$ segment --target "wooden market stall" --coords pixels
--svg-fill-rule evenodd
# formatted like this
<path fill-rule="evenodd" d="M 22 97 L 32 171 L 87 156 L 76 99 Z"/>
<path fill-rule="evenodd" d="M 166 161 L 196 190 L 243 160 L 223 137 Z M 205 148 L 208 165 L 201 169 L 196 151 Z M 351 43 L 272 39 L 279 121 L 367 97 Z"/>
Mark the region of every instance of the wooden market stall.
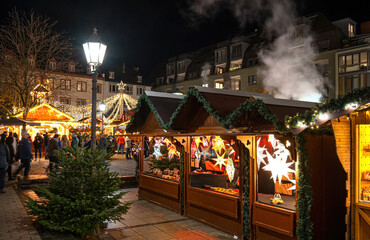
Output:
<path fill-rule="evenodd" d="M 38 132 L 43 132 L 48 131 L 51 129 L 57 129 L 60 134 L 64 135 L 69 135 L 69 126 L 74 124 L 78 124 L 74 121 L 74 118 L 56 108 L 51 105 L 46 103 L 43 103 L 30 109 L 27 115 L 27 119 L 33 122 L 40 123 L 40 126 L 32 127 L 28 130 L 33 137 Z M 19 113 L 14 117 L 21 119 L 23 118 L 23 113 Z"/>
<path fill-rule="evenodd" d="M 145 137 L 149 137 L 149 152 L 147 156 L 142 150 L 139 156 L 139 198 L 151 201 L 179 213 L 183 212 L 181 199 L 183 192 L 181 191 L 180 170 L 182 170 L 181 159 L 182 146 L 181 148 L 182 137 L 175 137 L 171 131 L 167 131 L 165 127 L 173 113 L 184 96 L 182 96 L 166 93 L 159 93 L 147 91 L 140 98 L 135 112 L 132 117 L 131 121 L 126 129 L 128 132 L 137 133 L 142 136 L 142 146 L 144 146 Z"/>
<path fill-rule="evenodd" d="M 284 135 L 278 132 L 284 128 L 285 116 L 304 112 L 314 105 L 304 102 L 276 99 L 269 95 L 263 94 L 195 87 L 187 93 L 186 100 L 171 121 L 170 129 L 190 135 L 189 145 L 191 150 L 185 162 L 186 173 L 185 177 L 186 189 L 185 211 L 186 215 L 234 235 L 247 236 L 251 235 L 257 239 L 295 239 L 296 212 L 294 188 L 296 178 L 294 140 L 292 134 Z M 285 176 L 279 175 L 274 169 L 279 163 L 276 151 L 290 152 L 285 159 Z M 272 203 L 276 192 L 280 194 L 284 204 Z M 224 164 L 222 168 L 217 169 L 217 165 Z M 228 169 L 232 166 L 233 170 L 232 175 Z M 202 168 L 203 175 L 198 172 Z M 197 160 L 197 154 L 202 157 Z M 253 226 L 248 225 L 252 220 Z M 252 227 L 251 231 L 245 230 Z M 243 168 L 247 164 L 247 169 Z M 273 155 L 275 159 L 271 160 Z"/>

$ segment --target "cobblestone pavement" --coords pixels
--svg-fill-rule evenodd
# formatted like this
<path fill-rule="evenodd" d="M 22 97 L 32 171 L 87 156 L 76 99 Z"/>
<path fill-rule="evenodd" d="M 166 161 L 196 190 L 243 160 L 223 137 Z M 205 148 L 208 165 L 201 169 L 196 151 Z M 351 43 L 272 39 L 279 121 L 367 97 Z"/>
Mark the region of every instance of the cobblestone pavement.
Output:
<path fill-rule="evenodd" d="M 130 209 L 121 222 L 109 222 L 106 231 L 98 236 L 93 238 L 95 240 L 117 240 L 122 239 L 131 240 L 135 239 L 140 240 L 146 239 L 151 240 L 162 239 L 160 240 L 173 239 L 180 239 L 178 240 L 190 239 L 194 240 L 199 239 L 233 239 L 233 237 L 215 229 L 152 203 L 143 200 L 139 200 L 137 194 L 139 189 L 135 188 L 120 190 L 128 193 L 122 197 L 122 201 L 127 201 L 134 202 Z M 15 187 L 16 181 L 7 181 L 6 175 L 6 185 L 5 189 L 6 193 L 0 195 L 0 240 L 14 240 L 18 239 L 41 240 L 74 240 L 82 238 L 76 238 L 68 234 L 54 234 L 46 232 L 38 232 L 35 228 L 24 207 Z M 126 160 L 124 156 L 120 155 L 114 155 L 110 161 L 111 165 L 110 170 L 118 172 L 119 176 L 135 175 L 136 160 Z M 50 161 L 42 159 L 41 161 L 32 161 L 31 166 L 30 175 L 43 174 Z M 18 167 L 14 164 L 13 171 Z"/>

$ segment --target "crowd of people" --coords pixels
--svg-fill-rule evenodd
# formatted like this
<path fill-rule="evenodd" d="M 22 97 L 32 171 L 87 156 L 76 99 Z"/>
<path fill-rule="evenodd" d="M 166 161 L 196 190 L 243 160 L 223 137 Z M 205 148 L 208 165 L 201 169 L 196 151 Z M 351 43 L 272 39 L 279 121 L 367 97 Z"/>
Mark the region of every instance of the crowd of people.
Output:
<path fill-rule="evenodd" d="M 5 193 L 4 188 L 6 173 L 9 181 L 15 180 L 15 177 L 23 170 L 24 177 L 28 176 L 31 166 L 31 162 L 33 159 L 41 161 L 42 156 L 45 156 L 45 159 L 49 159 L 49 165 L 45 173 L 48 171 L 53 171 L 59 161 L 55 150 L 64 149 L 70 146 L 75 147 L 82 147 L 91 148 L 91 136 L 86 136 L 85 138 L 79 139 L 76 134 L 73 133 L 70 141 L 67 135 L 60 135 L 57 133 L 52 133 L 51 139 L 48 132 L 41 135 L 41 133 L 37 133 L 32 142 L 29 132 L 23 131 L 20 140 L 17 133 L 8 132 L 3 132 L 0 136 L 0 193 Z M 97 140 L 96 145 L 99 149 L 107 150 L 108 146 L 108 141 L 103 134 L 101 134 Z M 15 172 L 12 171 L 12 165 L 20 160 L 20 163 Z M 34 150 L 34 155 L 32 152 L 31 144 L 33 144 Z"/>
<path fill-rule="evenodd" d="M 91 138 L 89 135 L 83 137 L 72 134 L 70 139 L 67 135 L 61 135 L 57 133 L 47 133 L 42 134 L 38 132 L 33 138 L 33 142 L 29 133 L 25 131 L 21 133 L 21 140 L 16 133 L 8 132 L 3 132 L 0 136 L 0 193 L 4 193 L 4 180 L 7 174 L 9 181 L 15 180 L 15 178 L 23 169 L 23 175 L 27 177 L 31 167 L 31 161 L 34 159 L 40 161 L 43 156 L 47 159 L 49 159 L 49 165 L 45 173 L 46 175 L 48 171 L 53 171 L 59 161 L 56 150 L 65 149 L 70 146 L 73 147 L 81 147 L 90 148 L 92 147 Z M 113 153 L 117 152 L 117 154 L 126 155 L 126 159 L 136 159 L 138 156 L 138 150 L 143 147 L 145 157 L 149 156 L 149 141 L 147 137 L 145 137 L 143 145 L 139 142 L 129 138 L 130 137 L 119 136 L 115 138 L 110 134 L 107 138 L 101 133 L 96 140 L 96 147 L 107 151 L 109 146 Z M 20 162 L 17 169 L 13 172 L 12 165 L 20 160 Z M 34 154 L 31 146 L 31 145 L 33 145 Z"/>

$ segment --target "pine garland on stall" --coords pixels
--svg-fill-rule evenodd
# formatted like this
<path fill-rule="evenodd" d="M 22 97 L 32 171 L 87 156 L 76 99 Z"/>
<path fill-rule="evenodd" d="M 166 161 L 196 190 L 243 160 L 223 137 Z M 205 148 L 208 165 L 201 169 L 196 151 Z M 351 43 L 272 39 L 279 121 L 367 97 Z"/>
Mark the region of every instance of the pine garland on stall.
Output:
<path fill-rule="evenodd" d="M 180 182 L 181 206 L 181 213 L 185 212 L 184 211 L 185 201 L 184 194 L 185 196 L 185 178 L 184 165 L 184 161 L 185 149 L 183 145 L 181 145 L 180 166 Z"/>
<path fill-rule="evenodd" d="M 243 234 L 244 238 L 249 239 L 250 235 L 250 217 L 249 213 L 250 209 L 250 200 L 249 196 L 250 186 L 249 176 L 250 170 L 249 166 L 250 162 L 249 156 L 250 157 L 249 149 L 248 148 L 244 146 L 244 144 L 240 142 L 239 146 L 242 146 L 244 159 L 243 157 L 244 167 L 244 181 L 243 202 Z"/>

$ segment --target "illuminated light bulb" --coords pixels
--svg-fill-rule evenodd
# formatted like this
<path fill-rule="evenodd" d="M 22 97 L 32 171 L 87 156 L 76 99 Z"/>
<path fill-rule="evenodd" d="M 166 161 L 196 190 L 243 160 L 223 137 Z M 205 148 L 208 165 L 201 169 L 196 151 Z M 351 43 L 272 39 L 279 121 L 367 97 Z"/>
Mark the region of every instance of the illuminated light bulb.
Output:
<path fill-rule="evenodd" d="M 328 120 L 329 118 L 329 114 L 325 113 L 324 114 L 320 114 L 319 117 L 319 119 L 325 121 L 323 120 Z"/>
<path fill-rule="evenodd" d="M 357 102 L 353 102 L 353 103 L 346 104 L 345 106 L 345 110 L 352 110 L 357 109 L 359 105 L 358 104 Z"/>
<path fill-rule="evenodd" d="M 286 142 L 286 147 L 290 147 L 291 145 L 290 141 L 288 139 Z"/>

